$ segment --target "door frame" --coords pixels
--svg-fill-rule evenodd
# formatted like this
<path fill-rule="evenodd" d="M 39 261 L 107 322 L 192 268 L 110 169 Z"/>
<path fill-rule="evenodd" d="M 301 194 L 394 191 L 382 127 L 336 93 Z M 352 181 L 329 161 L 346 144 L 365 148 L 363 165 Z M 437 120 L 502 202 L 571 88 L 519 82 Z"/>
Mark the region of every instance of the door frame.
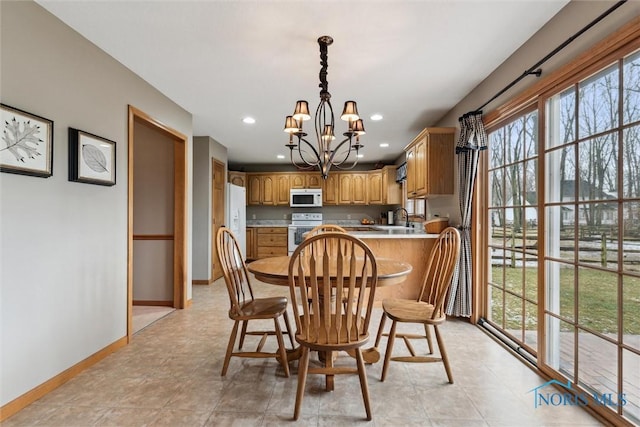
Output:
<path fill-rule="evenodd" d="M 212 157 L 211 162 L 211 179 L 212 183 L 211 188 L 211 218 L 209 219 L 211 224 L 211 278 L 210 284 L 224 275 L 221 269 L 216 273 L 215 265 L 219 264 L 217 257 L 216 234 L 216 224 L 224 225 L 227 220 L 226 215 L 226 182 L 227 184 L 226 173 L 227 166 L 224 162 Z M 222 200 L 217 200 L 215 196 L 216 195 L 215 186 L 215 173 L 216 167 L 223 169 L 222 178 Z M 222 206 L 222 218 L 215 218 L 214 211 L 215 211 L 215 207 L 219 202 Z"/>
<path fill-rule="evenodd" d="M 187 136 L 169 127 L 133 106 L 128 105 L 128 175 L 127 252 L 127 342 L 131 341 L 133 330 L 132 314 L 133 298 L 133 192 L 134 163 L 133 159 L 134 147 L 134 126 L 136 121 L 143 123 L 156 130 L 167 135 L 174 141 L 174 245 L 173 268 L 173 307 L 179 309 L 186 308 L 187 302 L 187 201 L 186 197 L 187 185 Z"/>

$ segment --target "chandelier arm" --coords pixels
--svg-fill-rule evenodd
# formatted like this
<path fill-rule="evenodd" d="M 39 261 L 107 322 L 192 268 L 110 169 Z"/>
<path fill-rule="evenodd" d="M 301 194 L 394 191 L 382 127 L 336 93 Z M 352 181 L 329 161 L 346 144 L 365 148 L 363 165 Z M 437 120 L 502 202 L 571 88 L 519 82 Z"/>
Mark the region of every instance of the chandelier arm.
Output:
<path fill-rule="evenodd" d="M 316 165 L 310 165 L 306 163 L 304 163 L 308 166 L 303 166 L 297 163 L 296 162 L 293 155 L 293 150 L 291 150 L 290 153 L 290 160 L 292 164 L 296 169 L 301 170 L 310 170 L 314 169 L 318 166 Z"/>
<path fill-rule="evenodd" d="M 347 137 L 337 145 L 337 147 L 333 150 L 329 159 L 329 160 L 332 164 L 334 160 L 334 158 L 342 146 L 347 142 L 349 142 L 349 148 L 347 152 L 346 156 L 343 160 L 336 164 L 339 164 L 337 165 L 344 163 L 348 158 L 352 150 L 351 145 L 351 137 Z"/>
<path fill-rule="evenodd" d="M 301 142 L 304 142 L 312 151 L 318 161 L 313 164 L 316 165 L 318 164 L 320 160 L 320 155 L 318 151 L 312 144 L 302 137 L 300 135 L 298 138 L 298 150 L 300 154 L 301 159 L 307 164 L 311 164 L 311 163 L 305 160 L 303 155 L 300 153 L 302 153 L 301 146 Z"/>

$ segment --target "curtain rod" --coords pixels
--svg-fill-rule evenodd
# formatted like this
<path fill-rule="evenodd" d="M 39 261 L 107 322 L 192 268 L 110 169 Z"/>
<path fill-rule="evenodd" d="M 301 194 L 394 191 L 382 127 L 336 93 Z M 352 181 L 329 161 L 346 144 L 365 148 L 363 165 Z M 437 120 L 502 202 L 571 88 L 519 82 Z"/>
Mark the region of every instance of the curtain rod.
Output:
<path fill-rule="evenodd" d="M 563 49 L 573 41 L 591 28 L 622 5 L 628 1 L 626 0 L 619 1 L 603 13 L 569 38 L 539 61 L 528 69 L 521 75 L 494 95 L 494 96 L 475 110 L 464 114 L 463 117 L 475 114 L 481 114 L 483 108 L 510 89 L 527 76 L 534 75 L 540 77 L 543 69 L 537 68 Z"/>

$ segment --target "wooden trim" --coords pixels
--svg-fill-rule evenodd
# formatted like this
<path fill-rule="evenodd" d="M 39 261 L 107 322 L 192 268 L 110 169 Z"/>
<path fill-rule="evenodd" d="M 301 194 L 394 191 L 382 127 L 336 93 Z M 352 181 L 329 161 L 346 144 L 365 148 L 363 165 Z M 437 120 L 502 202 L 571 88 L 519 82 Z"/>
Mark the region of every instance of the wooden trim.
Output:
<path fill-rule="evenodd" d="M 174 235 L 155 235 L 151 234 L 147 235 L 139 235 L 135 234 L 137 235 L 133 235 L 133 240 L 174 240 Z"/>
<path fill-rule="evenodd" d="M 177 139 L 174 143 L 174 308 L 185 308 L 185 302 L 187 299 L 187 203 L 186 197 L 187 185 L 187 169 L 186 140 L 179 141 Z"/>
<path fill-rule="evenodd" d="M 160 306 L 173 307 L 173 301 L 147 300 L 133 300 L 133 305 L 140 306 Z"/>
<path fill-rule="evenodd" d="M 192 284 L 195 285 L 211 285 L 214 281 L 213 277 L 212 279 L 194 280 L 192 280 Z"/>
<path fill-rule="evenodd" d="M 640 46 L 640 17 L 636 17 L 617 31 L 592 47 L 572 61 L 547 76 L 523 91 L 518 95 L 500 106 L 484 115 L 483 120 L 487 128 L 494 126 L 499 122 L 529 104 L 534 102 L 536 98 L 545 92 L 555 89 L 566 81 L 573 78 L 583 70 L 602 60 L 617 50 L 627 46 Z"/>
<path fill-rule="evenodd" d="M 3 421 L 15 414 L 29 405 L 68 381 L 86 369 L 97 363 L 109 355 L 123 347 L 129 342 L 127 336 L 121 338 L 78 363 L 13 400 L 0 408 L 0 421 Z"/>
<path fill-rule="evenodd" d="M 187 299 L 185 303 L 185 307 L 183 308 L 190 308 L 193 304 L 193 300 L 191 299 Z"/>

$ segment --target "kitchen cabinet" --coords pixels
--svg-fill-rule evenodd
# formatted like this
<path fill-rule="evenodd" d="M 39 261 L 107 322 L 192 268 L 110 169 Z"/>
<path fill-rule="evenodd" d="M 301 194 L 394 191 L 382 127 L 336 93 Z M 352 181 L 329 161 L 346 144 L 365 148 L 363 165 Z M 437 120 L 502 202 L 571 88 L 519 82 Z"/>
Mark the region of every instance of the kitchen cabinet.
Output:
<path fill-rule="evenodd" d="M 242 172 L 230 171 L 228 173 L 228 182 L 239 186 L 246 187 L 246 173 Z"/>
<path fill-rule="evenodd" d="M 290 188 L 295 189 L 316 188 L 314 189 L 322 188 L 322 179 L 318 171 L 314 173 L 294 173 L 290 174 Z"/>
<path fill-rule="evenodd" d="M 381 170 L 372 171 L 367 174 L 367 186 L 368 204 L 383 204 L 383 195 L 384 191 L 383 186 L 383 175 Z"/>
<path fill-rule="evenodd" d="M 396 166 L 386 166 L 382 169 L 376 170 L 368 172 L 367 179 L 367 196 L 369 204 L 387 205 L 400 204 L 402 203 L 402 190 L 400 185 L 395 180 L 396 170 Z"/>
<path fill-rule="evenodd" d="M 279 174 L 275 175 L 276 189 L 274 204 L 277 205 L 289 205 L 290 200 L 290 175 L 286 174 Z"/>
<path fill-rule="evenodd" d="M 287 255 L 288 251 L 287 241 L 288 237 L 288 227 L 256 227 L 256 259 L 278 256 Z"/>
<path fill-rule="evenodd" d="M 252 260 L 257 259 L 257 240 L 256 242 L 257 236 L 257 229 L 252 227 L 246 227 L 246 260 Z"/>
<path fill-rule="evenodd" d="M 286 174 L 265 174 L 259 173 L 257 174 L 247 174 L 247 203 L 250 205 L 289 205 L 289 176 Z"/>
<path fill-rule="evenodd" d="M 407 198 L 418 198 L 439 195 L 453 195 L 453 177 L 455 144 L 454 139 L 455 128 L 426 128 L 405 148 L 407 168 L 407 179 L 406 186 Z"/>
<path fill-rule="evenodd" d="M 340 173 L 338 176 L 338 185 L 339 189 L 338 200 L 338 204 L 367 204 L 367 173 Z"/>
<path fill-rule="evenodd" d="M 329 175 L 323 183 L 323 205 L 336 205 L 339 203 L 339 199 L 338 195 L 339 193 L 338 178 L 339 174 L 335 173 Z"/>
<path fill-rule="evenodd" d="M 250 205 L 273 205 L 274 201 L 275 183 L 272 175 L 257 175 L 249 174 L 247 177 L 247 183 L 248 187 L 247 194 L 247 203 Z"/>

